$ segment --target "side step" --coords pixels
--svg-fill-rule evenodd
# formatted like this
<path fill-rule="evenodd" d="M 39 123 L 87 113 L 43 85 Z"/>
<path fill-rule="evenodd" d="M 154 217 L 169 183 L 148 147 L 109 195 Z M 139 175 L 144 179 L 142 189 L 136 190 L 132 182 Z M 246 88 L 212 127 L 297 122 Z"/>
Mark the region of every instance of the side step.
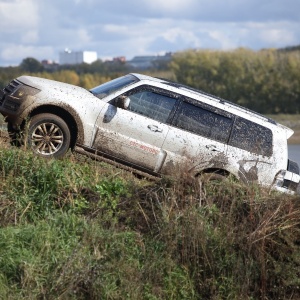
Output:
<path fill-rule="evenodd" d="M 123 164 L 114 160 L 97 154 L 97 152 L 92 152 L 87 150 L 82 147 L 78 146 L 75 146 L 74 150 L 75 152 L 89 157 L 98 161 L 102 161 L 112 165 L 130 172 L 152 180 L 156 181 L 160 180 L 160 177 L 153 175 L 152 175 L 148 173 Z"/>

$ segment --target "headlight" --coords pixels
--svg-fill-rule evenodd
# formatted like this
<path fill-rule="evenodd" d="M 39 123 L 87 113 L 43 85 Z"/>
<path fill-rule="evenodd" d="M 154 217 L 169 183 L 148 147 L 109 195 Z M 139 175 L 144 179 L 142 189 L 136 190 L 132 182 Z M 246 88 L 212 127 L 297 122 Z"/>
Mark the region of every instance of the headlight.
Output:
<path fill-rule="evenodd" d="M 32 96 L 41 91 L 39 90 L 28 86 L 22 85 L 21 84 L 18 88 L 11 93 L 11 96 L 18 99 L 22 98 L 27 95 L 31 95 Z"/>
<path fill-rule="evenodd" d="M 27 86 L 23 85 L 19 85 L 18 87 L 14 89 L 11 93 L 5 93 L 5 90 L 4 92 L 4 96 L 2 102 L 3 107 L 8 110 L 13 111 L 17 111 L 21 105 L 26 99 L 28 96 L 32 96 L 40 92 L 40 90 Z"/>
<path fill-rule="evenodd" d="M 277 175 L 275 178 L 275 186 L 280 187 L 282 187 L 284 183 L 286 172 L 285 170 L 281 170 Z"/>

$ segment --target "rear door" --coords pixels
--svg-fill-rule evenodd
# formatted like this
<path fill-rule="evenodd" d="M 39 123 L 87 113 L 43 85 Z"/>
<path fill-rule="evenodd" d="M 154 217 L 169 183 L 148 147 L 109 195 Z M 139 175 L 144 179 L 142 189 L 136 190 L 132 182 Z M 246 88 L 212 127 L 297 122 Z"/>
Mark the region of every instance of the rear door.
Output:
<path fill-rule="evenodd" d="M 176 113 L 174 120 L 162 148 L 168 153 L 164 168 L 162 172 L 167 173 L 171 173 L 175 171 L 184 169 L 189 172 L 193 170 L 196 174 L 200 170 L 210 168 L 223 168 L 227 160 L 226 156 L 227 146 L 227 142 L 229 138 L 233 121 L 231 117 L 224 112 L 200 102 L 189 99 L 184 99 Z"/>
<path fill-rule="evenodd" d="M 102 110 L 97 119 L 96 124 L 96 134 L 93 144 L 93 148 L 121 160 L 139 167 L 155 172 L 159 172 L 166 158 L 166 152 L 162 150 L 162 146 L 169 130 L 167 123 L 174 109 L 177 99 L 169 95 L 166 91 L 148 86 L 142 86 L 124 94 L 130 99 L 130 104 L 127 110 L 118 108 L 112 104 L 107 104 L 106 108 Z"/>

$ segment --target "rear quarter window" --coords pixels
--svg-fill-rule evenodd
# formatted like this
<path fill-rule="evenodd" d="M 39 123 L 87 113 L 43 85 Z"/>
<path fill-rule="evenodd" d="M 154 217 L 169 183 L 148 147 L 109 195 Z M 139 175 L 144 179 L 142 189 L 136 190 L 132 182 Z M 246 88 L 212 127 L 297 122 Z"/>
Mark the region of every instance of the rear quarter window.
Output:
<path fill-rule="evenodd" d="M 271 156 L 273 151 L 272 150 L 272 145 L 273 135 L 271 130 L 265 127 L 245 119 L 237 117 L 234 124 L 230 140 L 229 145 L 248 151 L 255 154 L 266 156 Z"/>

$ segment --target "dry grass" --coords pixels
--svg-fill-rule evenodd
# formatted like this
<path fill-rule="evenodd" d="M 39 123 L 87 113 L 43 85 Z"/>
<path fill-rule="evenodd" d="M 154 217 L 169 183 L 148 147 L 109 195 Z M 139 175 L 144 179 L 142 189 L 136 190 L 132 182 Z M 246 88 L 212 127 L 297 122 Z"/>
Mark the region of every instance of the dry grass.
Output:
<path fill-rule="evenodd" d="M 28 152 L 14 148 L 0 150 L 0 299 L 153 299 L 246 299 L 300 299 L 300 244 L 300 198 L 269 193 L 256 186 L 244 186 L 230 179 L 222 182 L 208 182 L 201 178 L 196 180 L 183 173 L 176 179 L 164 178 L 158 182 L 146 182 L 113 167 L 81 156 L 68 155 L 64 160 L 44 160 Z"/>

